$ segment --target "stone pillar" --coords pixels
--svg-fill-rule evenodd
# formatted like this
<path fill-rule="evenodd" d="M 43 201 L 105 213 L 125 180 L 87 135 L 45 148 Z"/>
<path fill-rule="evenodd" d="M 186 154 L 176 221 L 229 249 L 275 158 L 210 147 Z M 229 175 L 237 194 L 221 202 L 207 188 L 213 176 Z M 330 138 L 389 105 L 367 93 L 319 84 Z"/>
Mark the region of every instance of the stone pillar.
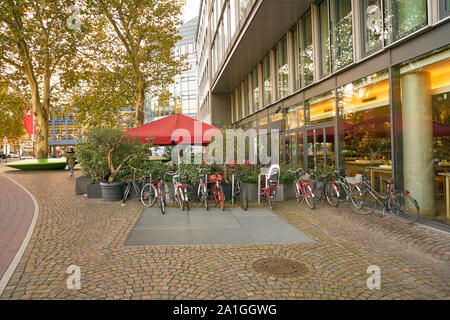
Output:
<path fill-rule="evenodd" d="M 402 113 L 403 135 L 403 167 L 404 183 L 405 189 L 410 191 L 412 196 L 418 201 L 421 214 L 429 216 L 435 216 L 435 200 L 433 156 L 433 146 L 432 142 L 433 134 L 431 83 L 429 72 L 419 71 L 414 71 L 402 75 Z"/>

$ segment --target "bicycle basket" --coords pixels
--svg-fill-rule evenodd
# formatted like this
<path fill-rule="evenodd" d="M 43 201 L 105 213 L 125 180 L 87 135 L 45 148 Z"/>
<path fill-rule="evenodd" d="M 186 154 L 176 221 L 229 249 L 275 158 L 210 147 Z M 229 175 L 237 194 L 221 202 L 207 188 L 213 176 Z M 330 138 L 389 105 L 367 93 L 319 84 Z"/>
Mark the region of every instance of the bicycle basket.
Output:
<path fill-rule="evenodd" d="M 311 179 L 311 175 L 309 174 L 305 174 L 301 176 L 300 179 L 303 180 L 310 180 Z"/>
<path fill-rule="evenodd" d="M 362 174 L 358 174 L 352 177 L 347 177 L 345 178 L 347 182 L 347 183 L 352 184 L 358 184 L 362 182 Z"/>

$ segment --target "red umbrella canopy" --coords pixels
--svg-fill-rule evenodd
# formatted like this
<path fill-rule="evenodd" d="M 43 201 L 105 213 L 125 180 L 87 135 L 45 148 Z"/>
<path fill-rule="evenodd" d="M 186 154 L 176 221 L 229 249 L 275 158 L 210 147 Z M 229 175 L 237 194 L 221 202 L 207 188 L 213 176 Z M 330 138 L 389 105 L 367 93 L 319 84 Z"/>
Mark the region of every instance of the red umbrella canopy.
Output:
<path fill-rule="evenodd" d="M 144 144 L 147 138 L 153 138 L 151 142 L 154 145 L 159 145 L 161 146 L 179 144 L 186 144 L 191 145 L 198 144 L 207 145 L 211 141 L 211 136 L 218 132 L 222 132 L 220 129 L 203 122 L 181 114 L 175 114 L 143 125 L 126 131 L 125 134 L 138 137 Z"/>

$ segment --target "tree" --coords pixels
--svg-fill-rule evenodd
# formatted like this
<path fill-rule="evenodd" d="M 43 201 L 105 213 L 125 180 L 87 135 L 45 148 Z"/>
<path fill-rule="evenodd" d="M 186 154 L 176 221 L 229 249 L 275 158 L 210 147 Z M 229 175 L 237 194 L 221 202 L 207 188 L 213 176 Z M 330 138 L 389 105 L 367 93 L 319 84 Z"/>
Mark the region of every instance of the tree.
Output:
<path fill-rule="evenodd" d="M 23 113 L 22 109 L 23 104 L 19 98 L 12 94 L 8 94 L 8 89 L 5 84 L 0 83 L 0 138 L 7 137 L 9 142 L 11 142 L 14 146 L 25 133 L 23 123 Z"/>
<path fill-rule="evenodd" d="M 68 14 L 63 11 L 71 4 L 69 0 L 5 0 L 0 2 L 0 80 L 7 85 L 9 89 L 8 93 L 20 100 L 24 108 L 33 110 L 36 127 L 34 154 L 36 158 L 46 158 L 48 153 L 48 118 L 53 105 L 57 103 L 57 99 L 62 97 L 62 92 L 58 92 L 61 87 L 59 75 L 62 70 L 70 67 L 75 51 L 73 45 L 67 41 L 68 35 L 67 22 Z"/>
<path fill-rule="evenodd" d="M 178 35 L 177 26 L 181 22 L 178 17 L 181 13 L 182 2 L 178 0 L 88 0 L 82 10 L 81 22 L 86 28 L 83 39 L 77 45 L 81 54 L 77 63 L 78 68 L 69 76 L 75 81 L 87 81 L 89 85 L 87 90 L 81 90 L 78 99 L 74 100 L 73 106 L 78 110 L 82 110 L 82 118 L 96 122 L 104 122 L 108 120 L 105 114 L 116 112 L 122 108 L 129 106 L 135 106 L 136 125 L 142 125 L 144 120 L 144 101 L 146 92 L 156 95 L 166 89 L 168 84 L 173 83 L 173 77 L 186 68 L 182 60 L 174 56 L 173 49 L 177 41 L 182 38 Z"/>

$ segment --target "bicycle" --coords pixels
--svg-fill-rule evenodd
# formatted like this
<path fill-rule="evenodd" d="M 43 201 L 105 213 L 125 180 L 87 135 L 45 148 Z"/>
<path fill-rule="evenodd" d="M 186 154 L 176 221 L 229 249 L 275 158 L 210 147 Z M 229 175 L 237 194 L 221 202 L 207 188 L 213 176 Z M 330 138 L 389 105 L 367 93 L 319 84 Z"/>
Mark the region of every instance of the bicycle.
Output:
<path fill-rule="evenodd" d="M 238 171 L 234 170 L 229 170 L 234 173 L 232 174 L 235 176 L 234 181 L 234 190 L 232 190 L 232 197 L 239 200 L 241 208 L 245 211 L 248 209 L 248 193 L 247 189 L 245 185 L 241 180 L 240 177 L 235 174 Z"/>
<path fill-rule="evenodd" d="M 136 168 L 129 167 L 133 169 L 133 176 L 126 186 L 122 200 L 123 203 L 125 203 L 130 193 L 132 187 L 134 188 L 135 192 L 138 197 L 140 196 L 141 201 L 144 206 L 149 207 L 153 206 L 153 205 L 156 200 L 156 189 L 152 182 L 151 174 L 143 177 L 143 188 L 138 184 L 136 178 L 136 174 L 137 170 L 144 171 Z M 145 190 L 144 189 L 145 185 L 146 186 Z"/>
<path fill-rule="evenodd" d="M 172 183 L 174 188 L 174 199 L 178 204 L 181 210 L 184 211 L 185 207 L 189 212 L 189 201 L 187 188 L 187 184 L 183 184 L 181 181 L 181 173 L 179 170 L 175 172 L 169 172 L 167 173 L 173 175 L 172 179 Z"/>
<path fill-rule="evenodd" d="M 200 202 L 204 204 L 207 211 L 209 210 L 208 201 L 207 180 L 207 173 L 204 174 L 200 174 L 206 170 L 204 169 L 199 168 L 201 169 L 198 169 L 199 175 L 199 184 L 197 192 L 197 196 Z"/>
<path fill-rule="evenodd" d="M 307 174 L 301 167 L 296 170 L 287 170 L 290 172 L 296 174 L 300 173 L 299 178 L 295 178 L 294 183 L 294 188 L 296 196 L 297 201 L 300 206 L 304 199 L 310 209 L 314 209 L 315 207 L 314 199 L 315 197 L 314 191 L 309 181 L 311 179 L 311 175 Z"/>
<path fill-rule="evenodd" d="M 220 205 L 221 210 L 224 211 L 225 207 L 225 198 L 222 184 L 223 180 L 223 178 L 221 174 L 216 174 L 218 175 L 210 175 L 210 182 L 213 183 L 213 194 L 216 205 Z"/>
<path fill-rule="evenodd" d="M 141 192 L 141 195 L 154 192 L 150 190 L 155 190 L 155 202 L 157 197 L 158 200 L 159 199 L 158 203 L 162 214 L 165 214 L 165 210 L 166 204 L 164 184 L 162 177 L 163 176 L 159 176 L 155 181 L 152 181 L 144 185 Z M 156 182 L 156 186 L 155 186 L 153 182 Z"/>
<path fill-rule="evenodd" d="M 279 183 L 280 169 L 278 165 L 272 165 L 269 169 L 267 174 L 264 174 L 264 178 L 263 182 L 262 191 L 259 196 L 264 196 L 265 200 L 268 204 L 271 210 L 274 210 L 275 206 L 276 191 L 277 191 Z"/>
<path fill-rule="evenodd" d="M 340 170 L 336 169 L 333 174 L 334 179 L 326 185 L 325 190 L 325 196 L 329 204 L 333 207 L 337 207 L 340 201 L 346 201 L 350 200 L 357 209 L 361 209 L 362 205 L 362 200 L 363 194 L 358 184 L 361 182 L 361 175 L 357 175 L 354 177 L 348 177 L 341 175 Z"/>
<path fill-rule="evenodd" d="M 411 196 L 409 191 L 405 190 L 394 189 L 394 186 L 397 180 L 383 180 L 386 184 L 386 194 L 383 196 L 372 188 L 366 175 L 368 171 L 365 171 L 361 183 L 363 188 L 362 207 L 365 214 L 371 214 L 377 207 L 379 205 L 383 207 L 382 214 L 385 215 L 390 211 L 396 219 L 404 223 L 413 223 L 418 220 L 420 213 L 420 209 L 417 201 Z"/>

